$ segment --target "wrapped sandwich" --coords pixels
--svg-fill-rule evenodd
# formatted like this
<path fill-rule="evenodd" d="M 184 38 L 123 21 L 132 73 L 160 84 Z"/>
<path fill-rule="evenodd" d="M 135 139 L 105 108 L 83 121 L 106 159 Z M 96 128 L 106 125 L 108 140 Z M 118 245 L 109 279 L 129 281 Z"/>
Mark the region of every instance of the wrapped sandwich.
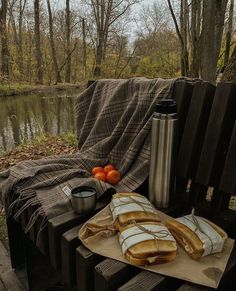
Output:
<path fill-rule="evenodd" d="M 129 225 L 123 228 L 119 235 L 119 240 L 122 250 L 123 254 L 128 261 L 132 264 L 142 266 L 154 264 L 166 263 L 171 261 L 175 259 L 176 255 L 177 247 L 176 242 L 174 238 L 168 230 L 163 224 L 156 222 L 140 222 L 138 223 Z"/>
<path fill-rule="evenodd" d="M 85 239 L 91 236 L 97 235 L 106 236 L 110 236 L 120 231 L 125 227 L 133 223 L 140 222 L 144 222 L 148 221 L 151 222 L 160 222 L 160 218 L 158 217 L 156 209 L 152 205 L 148 200 L 148 199 L 141 195 L 136 193 L 118 193 L 114 194 L 110 203 L 110 209 L 112 216 L 113 222 L 108 217 L 108 222 L 104 221 L 98 222 L 99 221 L 94 222 L 90 220 L 83 229 L 80 233 L 81 238 Z"/>
<path fill-rule="evenodd" d="M 153 206 L 148 199 L 141 195 L 136 193 L 118 193 L 114 194 L 110 204 L 110 209 L 117 228 L 120 232 L 124 227 L 134 222 L 160 222 L 160 218 L 158 217 L 156 209 Z"/>
<path fill-rule="evenodd" d="M 111 211 L 116 228 L 119 232 L 119 242 L 121 246 L 123 254 L 128 261 L 135 265 L 139 265 L 141 266 L 168 262 L 172 260 L 176 257 L 177 246 L 174 238 L 168 230 L 161 222 L 156 210 L 146 197 L 136 193 L 118 193 L 113 196 L 110 206 Z"/>
<path fill-rule="evenodd" d="M 213 223 L 206 219 L 201 217 L 192 214 L 168 221 L 167 220 L 166 225 L 170 231 L 177 241 L 190 256 L 194 259 L 198 259 L 207 255 L 220 252 L 223 250 L 224 244 L 227 238 L 227 234 L 219 227 Z"/>

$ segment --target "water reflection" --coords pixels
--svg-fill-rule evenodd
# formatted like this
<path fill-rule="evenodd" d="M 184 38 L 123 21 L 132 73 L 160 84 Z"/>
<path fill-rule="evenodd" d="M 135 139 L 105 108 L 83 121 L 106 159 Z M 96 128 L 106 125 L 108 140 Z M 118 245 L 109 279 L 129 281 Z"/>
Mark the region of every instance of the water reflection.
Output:
<path fill-rule="evenodd" d="M 0 151 L 13 149 L 17 145 L 42 133 L 59 134 L 68 131 L 74 130 L 75 126 L 75 121 L 74 117 L 75 99 L 79 92 L 72 92 L 62 95 L 40 95 L 32 95 L 16 97 L 12 97 L 0 98 Z"/>

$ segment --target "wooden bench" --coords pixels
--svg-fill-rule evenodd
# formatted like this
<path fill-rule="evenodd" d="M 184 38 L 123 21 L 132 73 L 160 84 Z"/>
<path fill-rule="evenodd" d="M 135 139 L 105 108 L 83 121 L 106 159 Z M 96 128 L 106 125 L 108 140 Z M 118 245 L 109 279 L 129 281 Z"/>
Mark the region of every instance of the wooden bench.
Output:
<path fill-rule="evenodd" d="M 197 213 L 214 221 L 226 230 L 230 237 L 236 238 L 236 204 L 231 203 L 236 192 L 236 85 L 229 83 L 219 83 L 216 88 L 208 83 L 198 83 L 191 85 L 183 81 L 178 81 L 175 85 L 173 96 L 177 102 L 179 118 L 179 128 L 180 136 L 178 150 L 178 158 L 176 202 L 164 212 L 175 217 L 188 212 L 194 206 Z M 35 225 L 27 235 L 23 233 L 27 221 L 32 211 L 32 208 L 22 215 L 18 222 L 8 217 L 8 228 L 12 265 L 21 276 L 27 276 L 28 287 L 32 290 L 58 290 L 99 291 L 118 290 L 122 291 L 149 290 L 213 290 L 208 288 L 152 273 L 111 259 L 102 257 L 91 252 L 82 245 L 78 238 L 78 232 L 80 225 L 90 217 L 79 216 L 72 211 L 49 220 L 48 225 L 42 232 L 41 239 L 43 243 L 40 250 L 35 247 L 39 223 Z M 236 248 L 234 248 L 218 290 L 236 290 Z M 148 180 L 135 191 L 145 195 L 148 195 Z M 97 205 L 97 211 L 106 205 L 109 201 L 109 195 Z M 42 277 L 38 274 L 46 274 L 44 281 L 48 289 L 42 284 Z"/>

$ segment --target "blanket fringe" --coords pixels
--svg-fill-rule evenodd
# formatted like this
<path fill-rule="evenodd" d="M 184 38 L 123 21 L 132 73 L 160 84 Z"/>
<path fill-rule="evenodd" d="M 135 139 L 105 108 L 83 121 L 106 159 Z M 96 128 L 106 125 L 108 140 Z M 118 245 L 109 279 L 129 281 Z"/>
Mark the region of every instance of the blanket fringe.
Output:
<path fill-rule="evenodd" d="M 24 191 L 20 191 L 20 193 L 18 192 L 19 197 L 18 195 L 17 199 L 12 202 L 7 209 L 7 216 L 13 216 L 13 220 L 17 220 L 23 212 L 27 211 L 28 208 L 34 209 L 34 206 L 38 207 L 34 210 L 34 211 L 29 219 L 28 223 L 25 230 L 25 233 L 29 232 L 29 230 L 33 227 L 37 220 L 39 216 L 43 218 L 41 223 L 39 232 L 43 231 L 42 230 L 45 226 L 46 216 L 42 206 L 41 205 L 39 200 L 36 195 L 35 191 L 32 189 L 24 189 Z M 15 212 L 16 208 L 18 210 Z"/>

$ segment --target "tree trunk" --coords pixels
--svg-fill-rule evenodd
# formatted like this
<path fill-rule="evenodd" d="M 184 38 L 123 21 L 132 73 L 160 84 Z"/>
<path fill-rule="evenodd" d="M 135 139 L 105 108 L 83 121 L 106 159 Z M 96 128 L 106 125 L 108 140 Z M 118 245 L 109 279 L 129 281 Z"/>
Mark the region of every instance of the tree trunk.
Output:
<path fill-rule="evenodd" d="M 66 0 L 66 51 L 67 59 L 66 70 L 65 81 L 69 83 L 70 83 L 71 77 L 71 55 L 70 51 L 71 43 L 71 24 L 70 7 L 70 1 L 68 0 Z"/>
<path fill-rule="evenodd" d="M 20 0 L 20 4 L 19 19 L 19 39 L 18 43 L 19 53 L 19 70 L 22 77 L 24 70 L 24 66 L 23 59 L 24 61 L 23 54 L 23 35 L 22 30 L 23 20 L 23 16 L 26 3 L 26 0 L 23 1 L 23 4 L 22 1 L 23 0 Z"/>
<path fill-rule="evenodd" d="M 14 2 L 10 3 L 8 3 L 9 19 L 9 21 L 11 24 L 13 32 L 14 45 L 17 45 L 18 47 L 18 37 L 16 25 L 15 20 L 13 13 L 13 10 Z"/>
<path fill-rule="evenodd" d="M 83 74 L 84 78 L 86 78 L 87 70 L 86 57 L 87 59 L 86 46 L 86 37 L 85 24 L 85 20 L 86 19 L 82 18 L 82 25 L 83 41 Z"/>
<path fill-rule="evenodd" d="M 236 83 L 236 44 L 232 53 L 229 61 L 228 64 L 225 69 L 222 75 L 221 80 L 222 81 L 230 81 Z"/>
<path fill-rule="evenodd" d="M 100 77 L 101 75 L 101 67 L 103 55 L 103 39 L 100 37 L 98 41 L 98 44 L 96 48 L 96 63 L 94 71 L 94 77 Z"/>
<path fill-rule="evenodd" d="M 188 4 L 186 0 L 181 0 L 180 22 L 180 30 L 183 41 L 183 44 L 181 50 L 181 64 L 182 62 L 181 68 L 181 72 L 183 76 L 188 76 L 189 72 L 188 50 L 187 45 L 188 47 Z"/>
<path fill-rule="evenodd" d="M 197 0 L 193 0 L 192 2 L 191 13 L 191 53 L 190 72 L 190 76 L 194 78 L 198 78 L 199 76 L 199 41 L 200 25 L 200 21 L 201 21 L 200 17 L 201 5 L 201 1 Z"/>
<path fill-rule="evenodd" d="M 0 25 L 1 43 L 1 63 L 2 61 L 1 68 L 1 73 L 4 79 L 6 78 L 7 80 L 9 77 L 9 52 L 8 48 L 7 29 L 6 23 L 7 9 L 7 0 L 3 0 L 1 1 L 0 20 Z"/>
<path fill-rule="evenodd" d="M 54 71 L 55 75 L 55 79 L 56 83 L 61 83 L 61 78 L 58 65 L 57 59 L 55 46 L 54 41 L 53 24 L 52 13 L 51 11 L 50 0 L 47 0 L 47 4 L 49 17 L 49 23 L 50 41 L 51 51 L 53 63 Z"/>
<path fill-rule="evenodd" d="M 188 57 L 187 45 L 186 40 L 187 42 L 187 36 L 183 35 L 187 29 L 186 25 L 187 21 L 186 16 L 187 18 L 186 11 L 187 13 L 186 0 L 181 0 L 180 17 L 180 30 L 179 28 L 176 17 L 174 13 L 172 5 L 170 0 L 167 0 L 170 11 L 174 22 L 176 31 L 180 42 L 181 48 L 181 58 L 180 62 L 181 66 L 181 75 L 186 76 L 188 73 L 189 64 Z"/>
<path fill-rule="evenodd" d="M 43 84 L 43 77 L 42 58 L 41 48 L 40 39 L 40 24 L 39 1 L 41 0 L 34 0 L 34 17 L 35 41 L 35 48 L 36 66 L 36 84 Z"/>
<path fill-rule="evenodd" d="M 200 61 L 201 78 L 214 84 L 216 80 L 216 75 L 217 63 L 219 55 L 221 44 L 225 16 L 225 12 L 228 0 L 219 0 L 215 1 L 203 1 L 203 15 L 202 30 L 200 38 L 201 62 Z"/>
<path fill-rule="evenodd" d="M 230 5 L 229 12 L 228 23 L 226 35 L 226 44 L 224 58 L 224 66 L 226 66 L 229 60 L 230 48 L 232 32 L 233 20 L 234 2 L 234 0 L 231 0 Z"/>

